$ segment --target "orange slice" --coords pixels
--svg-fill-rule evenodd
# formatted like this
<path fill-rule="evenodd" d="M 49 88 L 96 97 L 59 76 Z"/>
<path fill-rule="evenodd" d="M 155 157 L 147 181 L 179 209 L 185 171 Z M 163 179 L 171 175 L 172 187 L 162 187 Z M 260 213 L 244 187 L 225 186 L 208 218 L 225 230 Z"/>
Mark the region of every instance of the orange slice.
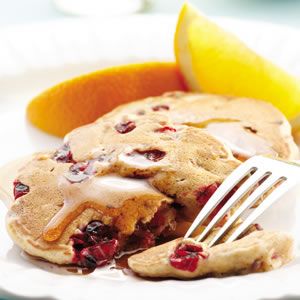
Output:
<path fill-rule="evenodd" d="M 30 102 L 27 108 L 27 117 L 35 126 L 51 134 L 59 136 L 63 136 L 73 129 L 80 126 L 94 121 L 99 117 L 121 104 L 151 96 L 158 96 L 165 92 L 179 90 L 186 90 L 181 74 L 175 63 L 159 62 L 148 62 L 150 63 L 132 64 L 108 68 L 81 76 L 61 83 L 47 90 L 36 97 Z"/>

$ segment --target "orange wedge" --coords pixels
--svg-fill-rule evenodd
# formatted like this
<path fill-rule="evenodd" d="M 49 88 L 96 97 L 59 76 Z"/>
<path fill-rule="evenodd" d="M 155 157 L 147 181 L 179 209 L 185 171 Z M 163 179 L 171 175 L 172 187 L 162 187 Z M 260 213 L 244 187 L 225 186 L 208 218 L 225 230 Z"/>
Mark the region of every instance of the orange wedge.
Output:
<path fill-rule="evenodd" d="M 57 85 L 47 90 L 36 97 L 30 102 L 27 108 L 27 115 L 32 124 L 48 133 L 59 136 L 63 136 L 73 129 L 80 126 L 94 121 L 99 117 L 121 104 L 151 96 L 158 96 L 165 92 L 179 90 L 186 90 L 181 74 L 177 67 L 174 63 L 160 62 L 148 62 L 150 63 L 132 64 L 108 68 L 68 80 Z"/>

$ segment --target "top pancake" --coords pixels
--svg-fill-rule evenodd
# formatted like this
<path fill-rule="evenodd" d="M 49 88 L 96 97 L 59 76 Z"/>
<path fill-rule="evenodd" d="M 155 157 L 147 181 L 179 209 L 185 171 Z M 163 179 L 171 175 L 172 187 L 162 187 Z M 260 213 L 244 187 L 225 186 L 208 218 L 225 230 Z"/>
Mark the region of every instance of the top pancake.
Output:
<path fill-rule="evenodd" d="M 177 92 L 168 93 L 160 97 L 152 97 L 120 106 L 100 119 L 109 119 L 117 121 L 121 119 L 126 115 L 136 117 L 136 115 L 142 117 L 154 111 L 168 116 L 173 123 L 185 124 L 196 127 L 205 128 L 215 136 L 223 141 L 227 141 L 233 152 L 242 156 L 251 156 L 259 154 L 269 155 L 272 157 L 277 156 L 281 158 L 290 160 L 299 158 L 299 150 L 295 143 L 291 134 L 291 127 L 288 121 L 280 111 L 270 104 L 265 102 L 247 98 L 238 98 L 221 96 L 206 94 L 200 94 Z"/>

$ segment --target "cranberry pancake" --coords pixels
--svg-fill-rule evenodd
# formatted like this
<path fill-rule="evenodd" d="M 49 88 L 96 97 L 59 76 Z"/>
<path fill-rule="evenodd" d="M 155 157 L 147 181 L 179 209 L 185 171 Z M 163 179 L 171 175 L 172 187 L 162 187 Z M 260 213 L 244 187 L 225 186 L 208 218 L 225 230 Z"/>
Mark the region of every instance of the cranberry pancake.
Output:
<path fill-rule="evenodd" d="M 122 129 L 127 126 L 115 124 L 108 120 L 82 127 L 69 135 L 68 143 L 53 153 L 38 154 L 32 161 L 22 168 L 15 182 L 15 201 L 8 214 L 7 223 L 8 231 L 16 243 L 28 253 L 59 264 L 75 263 L 88 267 L 105 264 L 121 251 L 129 251 L 151 247 L 159 237 L 166 236 L 175 230 L 177 215 L 194 216 L 218 186 L 240 163 L 232 154 L 229 148 L 204 130 L 183 125 L 176 125 L 170 122 L 167 116 L 156 114 L 136 120 L 134 130 Z M 96 258 L 94 263 L 91 257 Z"/>
<path fill-rule="evenodd" d="M 299 158 L 299 150 L 295 143 L 291 134 L 291 126 L 285 117 L 280 111 L 270 104 L 263 101 L 245 98 L 226 97 L 217 95 L 176 92 L 172 92 L 159 97 L 152 97 L 120 106 L 102 118 L 114 119 L 117 123 L 125 114 L 134 119 L 138 115 L 143 116 L 149 113 L 155 112 L 169 116 L 172 122 L 205 129 L 211 134 L 226 143 L 231 149 L 235 156 L 244 159 L 254 155 L 266 155 L 290 160 Z"/>

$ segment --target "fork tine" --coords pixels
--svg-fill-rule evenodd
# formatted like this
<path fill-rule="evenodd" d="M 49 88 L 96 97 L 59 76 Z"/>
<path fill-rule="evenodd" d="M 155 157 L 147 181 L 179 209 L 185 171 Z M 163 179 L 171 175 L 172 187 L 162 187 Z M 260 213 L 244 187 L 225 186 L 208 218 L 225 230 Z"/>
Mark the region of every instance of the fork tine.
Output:
<path fill-rule="evenodd" d="M 230 198 L 214 217 L 209 223 L 207 227 L 204 230 L 199 236 L 197 239 L 198 243 L 200 241 L 206 240 L 205 239 L 209 234 L 214 227 L 225 215 L 234 205 L 238 202 L 262 179 L 267 175 L 266 171 L 257 171 L 247 179 Z"/>
<path fill-rule="evenodd" d="M 226 241 L 227 242 L 231 242 L 238 238 L 255 220 L 257 218 L 269 207 L 294 185 L 287 181 L 284 181 L 283 183 L 268 195 L 258 207 L 254 209 L 235 231 L 230 236 Z"/>
<path fill-rule="evenodd" d="M 232 172 L 224 181 L 221 185 L 215 192 L 197 216 L 188 230 L 183 238 L 189 238 L 193 233 L 203 222 L 215 208 L 233 188 L 244 178 L 253 171 L 257 169 L 253 165 L 251 159 L 249 159 Z"/>
<path fill-rule="evenodd" d="M 269 177 L 255 190 L 253 192 L 241 205 L 227 221 L 221 228 L 216 235 L 210 242 L 209 245 L 210 247 L 217 243 L 227 232 L 230 228 L 242 214 L 246 210 L 257 202 L 258 199 L 283 177 L 276 175 L 272 175 Z"/>

